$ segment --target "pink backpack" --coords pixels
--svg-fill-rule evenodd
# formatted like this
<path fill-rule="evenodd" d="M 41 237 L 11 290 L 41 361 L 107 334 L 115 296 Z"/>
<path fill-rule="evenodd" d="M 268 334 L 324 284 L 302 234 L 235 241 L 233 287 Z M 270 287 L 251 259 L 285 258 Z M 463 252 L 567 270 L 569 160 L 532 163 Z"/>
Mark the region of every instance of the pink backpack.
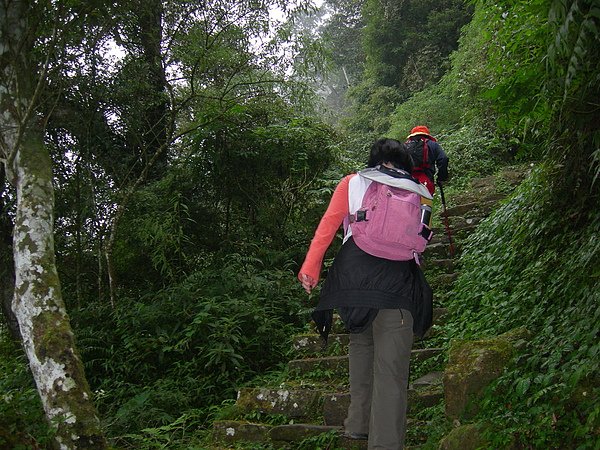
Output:
<path fill-rule="evenodd" d="M 390 186 L 373 180 L 365 192 L 360 209 L 349 217 L 353 239 L 359 248 L 372 255 L 391 260 L 410 260 L 414 258 L 419 262 L 418 255 L 423 252 L 433 234 L 429 226 L 431 214 L 431 207 L 421 203 L 421 195 L 402 188 Z"/>

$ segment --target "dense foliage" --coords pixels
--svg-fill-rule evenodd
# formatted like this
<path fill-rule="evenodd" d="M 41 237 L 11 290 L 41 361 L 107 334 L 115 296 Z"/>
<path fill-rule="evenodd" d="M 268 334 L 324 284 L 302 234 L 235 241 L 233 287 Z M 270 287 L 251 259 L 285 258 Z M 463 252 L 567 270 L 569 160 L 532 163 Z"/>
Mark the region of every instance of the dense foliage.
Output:
<path fill-rule="evenodd" d="M 28 445 L 32 448 L 37 444 L 45 445 L 50 442 L 52 434 L 44 420 L 44 416 L 39 396 L 27 367 L 27 362 L 24 353 L 15 347 L 14 343 L 8 337 L 4 328 L 0 337 L 0 374 L 0 391 L 2 395 L 0 399 L 0 448 L 17 448 Z"/>
<path fill-rule="evenodd" d="M 567 443 L 574 448 L 595 448 L 600 417 L 599 396 L 600 344 L 597 338 L 599 330 L 600 252 L 598 209 L 581 211 L 565 204 L 555 191 L 549 189 L 560 175 L 560 170 L 551 164 L 539 167 L 508 203 L 487 220 L 470 240 L 462 258 L 463 274 L 457 283 L 451 306 L 457 313 L 452 326 L 453 335 L 472 338 L 499 334 L 518 326 L 524 326 L 534 335 L 525 352 L 518 357 L 515 367 L 502 376 L 485 401 L 481 417 L 495 425 L 489 431 L 492 448 L 507 448 L 512 443 L 540 448 L 551 448 L 560 443 Z"/>
<path fill-rule="evenodd" d="M 114 311 L 107 305 L 91 305 L 78 312 L 76 320 L 83 357 L 87 362 L 90 380 L 97 390 L 101 411 L 111 420 L 110 429 L 117 435 L 170 424 L 186 411 L 196 410 L 201 418 L 200 411 L 235 395 L 235 390 L 243 381 L 277 366 L 288 347 L 293 330 L 298 328 L 307 320 L 293 285 L 294 279 L 292 270 L 284 265 L 280 268 L 266 267 L 260 259 L 232 253 L 225 258 L 214 258 L 212 262 L 205 261 L 202 268 L 177 284 L 141 296 L 121 299 L 123 305 Z"/>
<path fill-rule="evenodd" d="M 457 47 L 460 28 L 470 20 L 470 8 L 463 0 L 384 2 L 376 0 L 366 0 L 363 7 L 363 16 L 365 23 L 362 35 L 363 50 L 366 56 L 362 79 L 349 90 L 349 97 L 352 102 L 349 116 L 345 123 L 350 133 L 355 133 L 372 139 L 386 133 L 393 122 L 391 115 L 396 106 L 404 102 L 414 94 L 428 86 L 435 84 L 448 69 L 449 56 Z"/>

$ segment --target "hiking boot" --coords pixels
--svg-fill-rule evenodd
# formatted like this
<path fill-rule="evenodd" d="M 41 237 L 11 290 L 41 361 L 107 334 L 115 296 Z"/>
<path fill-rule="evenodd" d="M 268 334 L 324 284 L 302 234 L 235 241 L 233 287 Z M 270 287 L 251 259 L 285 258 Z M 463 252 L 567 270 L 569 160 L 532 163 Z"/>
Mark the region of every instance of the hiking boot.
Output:
<path fill-rule="evenodd" d="M 366 433 L 359 433 L 347 432 L 347 431 L 342 435 L 346 438 L 353 440 L 368 440 L 368 434 Z"/>

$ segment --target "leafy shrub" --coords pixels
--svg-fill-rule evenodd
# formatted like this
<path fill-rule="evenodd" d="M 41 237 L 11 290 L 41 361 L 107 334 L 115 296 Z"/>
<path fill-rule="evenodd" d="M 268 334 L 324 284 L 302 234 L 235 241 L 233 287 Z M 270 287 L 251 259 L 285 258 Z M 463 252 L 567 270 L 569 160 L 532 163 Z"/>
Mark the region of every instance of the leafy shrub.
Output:
<path fill-rule="evenodd" d="M 145 428 L 165 426 L 187 411 L 204 409 L 234 395 L 236 388 L 253 376 L 277 365 L 291 346 L 290 337 L 306 320 L 299 287 L 291 270 L 285 268 L 275 269 L 264 267 L 259 259 L 233 254 L 223 259 L 215 258 L 200 272 L 195 272 L 179 284 L 136 300 L 121 299 L 117 310 L 93 304 L 79 313 L 76 318 L 80 345 L 92 385 L 99 395 L 100 408 L 108 422 L 110 434 L 131 433 Z"/>
<path fill-rule="evenodd" d="M 440 136 L 440 140 L 450 159 L 450 170 L 452 178 L 460 178 L 463 183 L 473 177 L 492 174 L 502 165 L 509 161 L 512 157 L 507 152 L 505 143 L 495 134 L 493 129 L 488 128 L 484 122 L 475 120 L 446 136 Z"/>

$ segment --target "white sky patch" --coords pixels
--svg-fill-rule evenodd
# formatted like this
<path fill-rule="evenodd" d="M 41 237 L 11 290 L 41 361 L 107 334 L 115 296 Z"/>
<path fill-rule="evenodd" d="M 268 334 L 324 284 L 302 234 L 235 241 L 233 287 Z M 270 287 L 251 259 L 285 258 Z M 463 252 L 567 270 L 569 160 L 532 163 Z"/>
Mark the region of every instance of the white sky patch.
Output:
<path fill-rule="evenodd" d="M 119 45 L 112 38 L 106 41 L 103 45 L 104 55 L 109 62 L 111 67 L 115 67 L 119 62 L 123 60 L 126 54 L 125 49 Z"/>

